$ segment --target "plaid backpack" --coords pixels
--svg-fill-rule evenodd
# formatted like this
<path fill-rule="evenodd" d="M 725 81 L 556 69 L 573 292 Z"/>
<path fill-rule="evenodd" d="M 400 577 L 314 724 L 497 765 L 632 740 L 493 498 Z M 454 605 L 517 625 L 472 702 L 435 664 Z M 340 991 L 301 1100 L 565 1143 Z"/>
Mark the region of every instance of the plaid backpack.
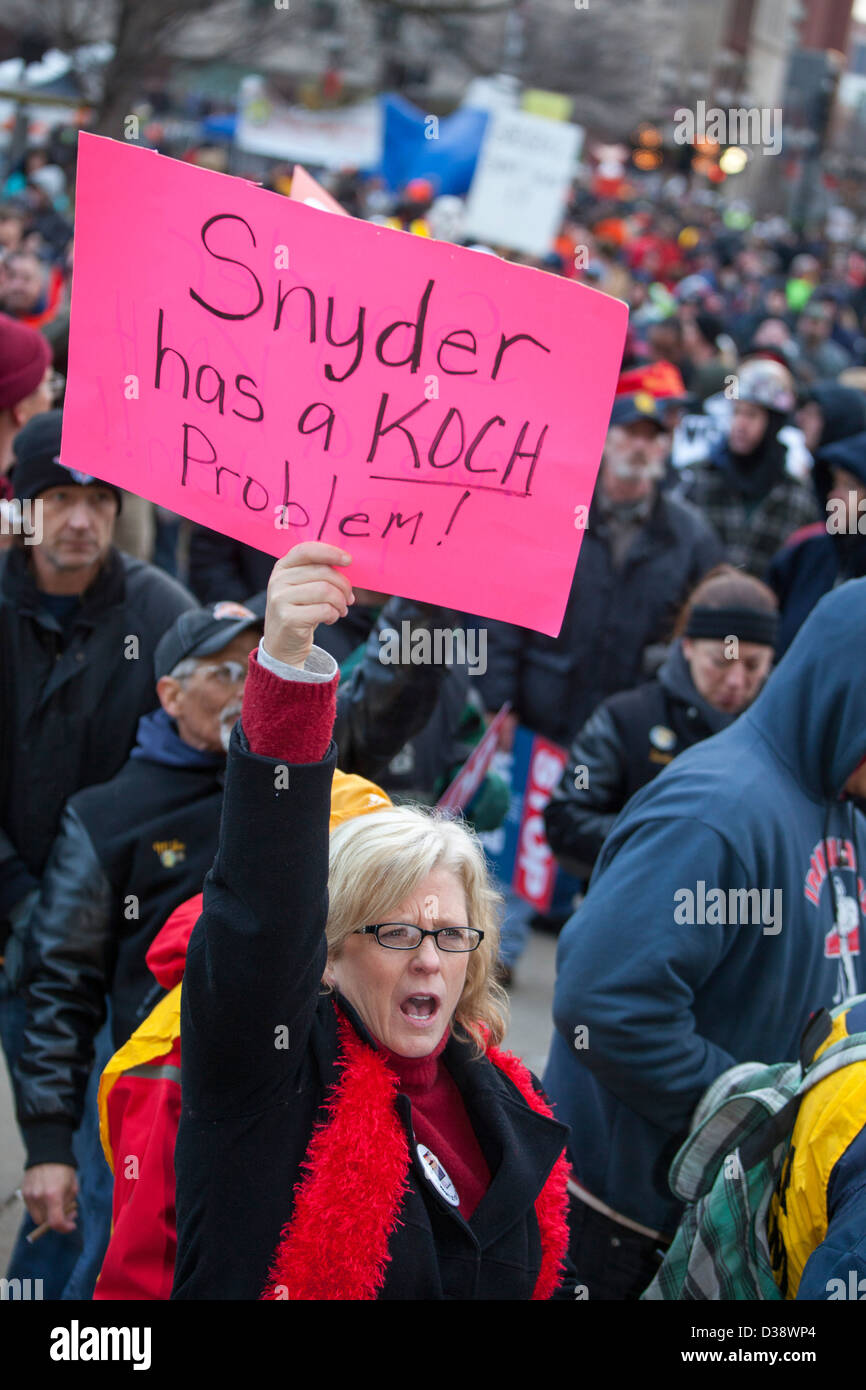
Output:
<path fill-rule="evenodd" d="M 767 1232 L 770 1202 L 778 1186 L 800 1103 L 806 1092 L 834 1072 L 855 1062 L 866 1062 L 866 1031 L 841 1038 L 815 1059 L 815 1052 L 831 1033 L 835 1018 L 866 999 L 866 994 L 845 1001 L 830 1013 L 824 1008 L 811 1019 L 802 1037 L 799 1062 L 765 1065 L 748 1061 L 727 1070 L 707 1089 L 694 1114 L 690 1135 L 674 1158 L 668 1179 L 675 1195 L 688 1204 L 673 1241 L 658 1272 L 641 1297 L 646 1300 L 781 1300 L 783 1296 L 772 1271 L 782 1265 L 782 1255 Z"/>

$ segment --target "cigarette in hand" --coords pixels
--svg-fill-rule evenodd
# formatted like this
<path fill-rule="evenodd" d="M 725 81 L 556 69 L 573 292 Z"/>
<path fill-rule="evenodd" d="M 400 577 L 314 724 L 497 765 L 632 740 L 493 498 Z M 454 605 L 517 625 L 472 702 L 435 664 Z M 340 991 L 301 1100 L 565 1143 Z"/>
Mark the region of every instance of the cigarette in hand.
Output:
<path fill-rule="evenodd" d="M 33 1231 L 24 1238 L 28 1244 L 33 1244 L 51 1229 L 51 1223 L 46 1221 L 35 1227 Z M 65 1208 L 65 1214 L 75 1213 L 77 1216 L 77 1203 L 75 1202 Z M 14 1195 L 24 1201 L 23 1194 L 19 1188 Z"/>

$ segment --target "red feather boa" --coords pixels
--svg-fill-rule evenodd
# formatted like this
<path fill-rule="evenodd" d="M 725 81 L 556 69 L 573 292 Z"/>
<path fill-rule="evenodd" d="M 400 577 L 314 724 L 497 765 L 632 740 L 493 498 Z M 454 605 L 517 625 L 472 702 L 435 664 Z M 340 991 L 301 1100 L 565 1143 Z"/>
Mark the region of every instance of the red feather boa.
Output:
<path fill-rule="evenodd" d="M 393 1104 L 400 1083 L 379 1053 L 363 1043 L 342 1014 L 338 1020 L 341 1075 L 329 1097 L 326 1120 L 315 1128 L 302 1166 L 304 1175 L 296 1189 L 293 1216 L 283 1229 L 262 1298 L 266 1300 L 375 1300 L 385 1281 L 389 1239 L 399 1222 L 399 1212 L 408 1188 L 409 1153 L 406 1136 Z M 549 1299 L 561 1283 L 568 1242 L 568 1167 L 564 1152 L 558 1159 L 534 1205 L 542 1242 L 542 1262 L 532 1299 Z M 510 1078 L 534 1112 L 551 1116 L 551 1108 L 535 1090 L 528 1069 L 513 1055 L 490 1046 L 486 1057 Z"/>

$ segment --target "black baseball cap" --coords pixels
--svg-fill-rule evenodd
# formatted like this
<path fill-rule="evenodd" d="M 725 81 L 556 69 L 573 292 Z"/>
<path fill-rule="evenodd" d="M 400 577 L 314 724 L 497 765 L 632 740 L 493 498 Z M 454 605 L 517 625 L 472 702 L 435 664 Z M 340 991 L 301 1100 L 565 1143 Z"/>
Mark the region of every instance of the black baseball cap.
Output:
<path fill-rule="evenodd" d="M 159 641 L 154 656 L 155 676 L 157 680 L 167 675 L 182 661 L 191 657 L 197 658 L 212 655 L 222 650 L 237 636 L 253 627 L 263 628 L 263 618 L 246 605 L 233 601 L 221 601 L 205 607 L 189 609 L 180 615 Z"/>
<path fill-rule="evenodd" d="M 119 513 L 122 503 L 122 492 L 115 484 L 104 481 L 60 461 L 62 425 L 62 410 L 55 409 L 33 416 L 15 437 L 13 448 L 15 458 L 11 479 L 14 495 L 21 500 L 32 499 L 47 489 L 68 486 L 72 484 L 85 486 L 94 484 L 109 489 L 115 496 Z"/>
<path fill-rule="evenodd" d="M 644 420 L 648 420 L 657 426 L 659 430 L 665 430 L 665 422 L 656 399 L 650 392 L 643 390 L 632 393 L 615 396 L 610 421 L 610 425 L 626 426 Z"/>

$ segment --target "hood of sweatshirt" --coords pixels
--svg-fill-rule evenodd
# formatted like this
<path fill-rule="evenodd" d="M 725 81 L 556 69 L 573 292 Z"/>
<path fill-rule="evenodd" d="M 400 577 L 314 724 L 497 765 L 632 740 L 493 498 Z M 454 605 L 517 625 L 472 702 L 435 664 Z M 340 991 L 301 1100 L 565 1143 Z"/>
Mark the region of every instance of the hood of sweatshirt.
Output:
<path fill-rule="evenodd" d="M 180 767 L 198 770 L 216 770 L 224 767 L 226 759 L 225 753 L 194 749 L 181 738 L 175 723 L 165 711 L 160 708 L 145 715 L 140 719 L 137 731 L 137 742 L 130 756 L 136 759 L 143 759 L 166 766 Z"/>
<path fill-rule="evenodd" d="M 699 693 L 694 683 L 688 663 L 683 652 L 681 640 L 676 640 L 657 674 L 658 681 L 678 700 L 687 705 L 696 706 L 704 723 L 713 735 L 720 732 L 733 722 L 733 716 L 712 706 Z"/>
<path fill-rule="evenodd" d="M 819 450 L 833 443 L 866 430 L 866 397 L 860 390 L 830 381 L 817 383 L 809 392 L 809 398 L 818 405 L 824 418 L 824 422 L 818 448 Z"/>
<path fill-rule="evenodd" d="M 755 729 L 807 794 L 814 799 L 835 800 L 842 793 L 845 782 L 866 754 L 866 684 L 862 665 L 866 655 L 866 579 L 854 579 L 821 598 L 751 707 L 737 723 Z"/>

